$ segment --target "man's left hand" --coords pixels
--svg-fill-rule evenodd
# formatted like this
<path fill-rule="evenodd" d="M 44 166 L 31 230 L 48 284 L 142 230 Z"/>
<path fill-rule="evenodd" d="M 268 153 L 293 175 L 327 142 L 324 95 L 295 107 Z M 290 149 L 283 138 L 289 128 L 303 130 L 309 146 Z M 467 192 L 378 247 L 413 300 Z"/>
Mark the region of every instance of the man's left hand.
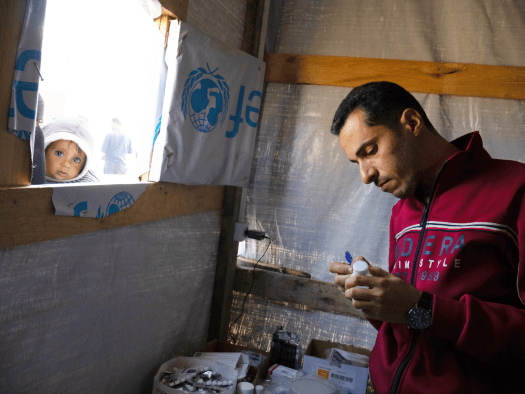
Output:
<path fill-rule="evenodd" d="M 388 322 L 395 323 L 407 324 L 407 313 L 420 299 L 422 292 L 417 289 L 403 280 L 385 271 L 378 267 L 369 266 L 369 272 L 371 276 L 363 276 L 359 275 L 353 276 L 349 276 L 349 264 L 333 262 L 329 267 L 329 271 L 337 274 L 333 282 L 345 290 L 345 297 L 353 300 L 353 306 L 357 309 L 361 310 L 367 318 Z M 369 288 L 361 288 L 355 286 L 364 286 Z"/>

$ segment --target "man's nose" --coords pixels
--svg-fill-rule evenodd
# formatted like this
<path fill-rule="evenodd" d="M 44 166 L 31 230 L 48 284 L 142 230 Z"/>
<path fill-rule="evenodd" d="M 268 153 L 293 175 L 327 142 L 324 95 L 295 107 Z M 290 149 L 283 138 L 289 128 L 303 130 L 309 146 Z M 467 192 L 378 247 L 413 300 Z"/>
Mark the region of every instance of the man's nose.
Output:
<path fill-rule="evenodd" d="M 361 162 L 360 164 L 359 162 L 360 169 L 360 173 L 362 181 L 364 184 L 368 184 L 374 181 L 375 177 L 377 176 L 377 172 L 374 167 L 365 162 Z"/>

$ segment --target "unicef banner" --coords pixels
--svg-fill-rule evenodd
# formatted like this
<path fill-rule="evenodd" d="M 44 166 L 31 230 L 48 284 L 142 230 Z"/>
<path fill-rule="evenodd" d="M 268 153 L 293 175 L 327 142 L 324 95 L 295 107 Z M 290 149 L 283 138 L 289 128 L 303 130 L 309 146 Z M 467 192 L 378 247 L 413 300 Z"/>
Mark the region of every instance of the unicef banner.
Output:
<path fill-rule="evenodd" d="M 17 54 L 11 100 L 9 111 L 9 131 L 13 134 L 25 140 L 29 140 L 35 128 L 36 110 L 38 98 L 38 89 L 40 74 L 40 67 L 46 0 L 28 0 L 26 7 L 26 12 Z"/>
<path fill-rule="evenodd" d="M 244 187 L 248 185 L 262 98 L 265 64 L 255 58 L 240 51 L 232 51 L 181 21 L 179 37 L 171 31 L 166 56 L 168 71 L 161 124 L 155 139 L 149 180 L 188 184 L 227 185 Z M 173 29 L 178 26 L 172 22 Z"/>
<path fill-rule="evenodd" d="M 135 184 L 106 185 L 102 188 L 92 184 L 71 184 L 54 186 L 52 199 L 55 210 L 55 215 L 101 218 L 118 212 L 131 206 L 147 187 L 148 183 L 139 183 Z"/>

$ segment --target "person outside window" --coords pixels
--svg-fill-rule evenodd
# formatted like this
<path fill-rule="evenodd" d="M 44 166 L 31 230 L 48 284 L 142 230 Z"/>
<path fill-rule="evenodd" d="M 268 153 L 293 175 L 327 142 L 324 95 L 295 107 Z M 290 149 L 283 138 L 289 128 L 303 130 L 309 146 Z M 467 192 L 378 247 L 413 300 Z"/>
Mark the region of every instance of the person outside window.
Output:
<path fill-rule="evenodd" d="M 133 154 L 132 139 L 121 130 L 121 121 L 117 118 L 112 118 L 112 131 L 105 136 L 101 149 L 103 153 L 102 159 L 105 161 L 104 168 L 104 174 L 111 174 L 126 175 L 128 171 L 126 160 L 127 156 Z"/>

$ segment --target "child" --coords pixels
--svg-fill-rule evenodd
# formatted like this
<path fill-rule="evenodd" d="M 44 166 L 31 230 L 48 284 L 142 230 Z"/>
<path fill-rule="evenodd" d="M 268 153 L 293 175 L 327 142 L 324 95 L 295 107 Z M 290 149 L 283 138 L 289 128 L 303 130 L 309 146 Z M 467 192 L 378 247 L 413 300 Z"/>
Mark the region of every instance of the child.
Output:
<path fill-rule="evenodd" d="M 53 120 L 42 129 L 45 140 L 46 183 L 92 182 L 98 182 L 99 180 L 89 169 L 92 160 L 91 155 L 93 142 L 89 131 L 87 122 L 80 118 L 61 117 Z"/>

